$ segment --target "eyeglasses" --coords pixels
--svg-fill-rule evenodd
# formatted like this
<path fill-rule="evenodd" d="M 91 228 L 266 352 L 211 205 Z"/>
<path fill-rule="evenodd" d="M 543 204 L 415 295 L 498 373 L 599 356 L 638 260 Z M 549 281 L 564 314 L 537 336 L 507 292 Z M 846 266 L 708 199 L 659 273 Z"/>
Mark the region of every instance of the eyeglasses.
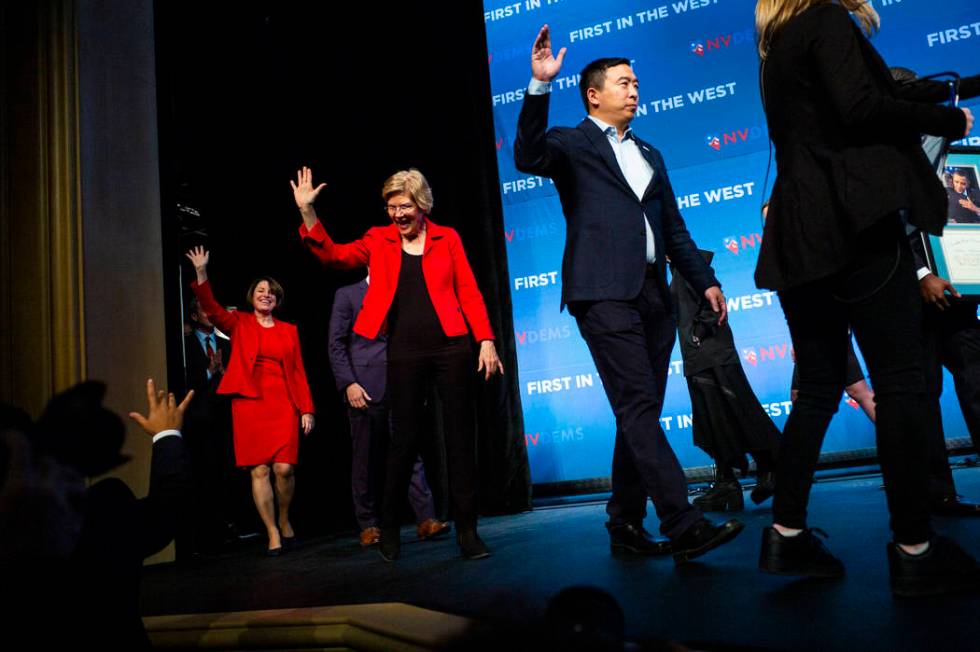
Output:
<path fill-rule="evenodd" d="M 407 203 L 396 205 L 390 204 L 386 205 L 386 210 L 389 215 L 397 215 L 401 213 L 406 213 L 410 211 L 415 208 L 415 204 L 411 203 Z"/>

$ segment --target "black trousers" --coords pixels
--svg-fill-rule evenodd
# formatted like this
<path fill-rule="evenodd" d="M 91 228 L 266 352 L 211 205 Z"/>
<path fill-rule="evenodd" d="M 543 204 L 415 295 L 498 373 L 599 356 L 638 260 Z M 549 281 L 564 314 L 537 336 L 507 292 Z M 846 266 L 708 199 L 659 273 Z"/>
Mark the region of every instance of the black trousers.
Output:
<path fill-rule="evenodd" d="M 847 364 L 848 330 L 850 326 L 865 357 L 875 391 L 877 452 L 883 474 L 894 539 L 899 543 L 921 543 L 930 537 L 927 490 L 928 412 L 936 399 L 927 396 L 922 367 L 922 305 L 908 242 L 897 218 L 883 221 L 859 235 L 848 267 L 835 275 L 778 293 L 793 341 L 800 378 L 799 396 L 784 428 L 777 467 L 777 482 L 773 508 L 775 522 L 788 527 L 804 528 L 811 485 L 825 432 L 838 405 L 844 387 Z"/>
<path fill-rule="evenodd" d="M 702 517 L 702 513 L 688 502 L 686 477 L 661 427 L 660 419 L 666 386 L 669 359 L 675 340 L 676 326 L 657 279 L 652 276 L 646 279 L 639 296 L 629 301 L 576 302 L 569 307 L 589 348 L 615 416 L 617 425 L 612 465 L 612 494 L 606 507 L 610 525 L 642 522 L 646 514 L 647 496 L 651 498 L 660 521 L 660 531 L 670 538 L 676 538 Z"/>
<path fill-rule="evenodd" d="M 379 488 L 383 493 L 383 477 L 381 473 L 386 456 L 390 435 L 390 414 L 386 403 L 368 405 L 365 409 L 347 407 L 352 437 L 352 497 L 355 515 L 359 528 L 363 529 L 378 526 Z M 434 517 L 432 494 L 427 483 L 422 458 L 417 456 L 414 461 L 408 491 L 408 498 L 417 524 Z"/>
<path fill-rule="evenodd" d="M 938 408 L 938 400 L 943 390 L 943 367 L 949 370 L 953 378 L 955 391 L 975 450 L 980 451 L 980 323 L 977 319 L 977 303 L 957 302 L 943 312 L 931 306 L 924 306 L 924 369 L 928 394 L 936 399 L 933 425 L 930 429 L 930 476 L 929 487 L 931 498 L 938 499 L 956 494 L 955 484 L 949 467 L 941 412 Z"/>
<path fill-rule="evenodd" d="M 406 492 L 414 463 L 418 454 L 420 434 L 425 422 L 427 387 L 434 385 L 441 403 L 444 429 L 452 513 L 458 533 L 475 529 L 477 520 L 476 497 L 477 477 L 475 443 L 475 428 L 471 388 L 476 366 L 466 337 L 454 339 L 446 346 L 423 351 L 389 349 L 387 367 L 387 391 L 391 409 L 392 433 L 388 456 L 382 522 L 383 529 L 396 529 L 399 525 L 397 508 Z"/>

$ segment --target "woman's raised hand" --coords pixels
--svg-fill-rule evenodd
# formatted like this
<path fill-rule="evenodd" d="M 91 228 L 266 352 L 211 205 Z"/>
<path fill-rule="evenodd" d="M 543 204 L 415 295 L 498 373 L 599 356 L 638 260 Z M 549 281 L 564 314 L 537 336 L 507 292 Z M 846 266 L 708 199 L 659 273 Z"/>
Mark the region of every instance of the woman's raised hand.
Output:
<path fill-rule="evenodd" d="M 322 183 L 315 187 L 313 186 L 312 175 L 312 170 L 304 166 L 302 169 L 297 171 L 297 178 L 295 182 L 291 180 L 290 184 L 292 188 L 296 204 L 301 210 L 312 206 L 321 190 L 328 184 Z"/>
<path fill-rule="evenodd" d="M 209 252 L 202 246 L 198 246 L 188 251 L 185 255 L 192 263 L 195 269 L 206 267 L 209 261 Z"/>
<path fill-rule="evenodd" d="M 209 252 L 202 246 L 197 246 L 185 253 L 186 257 L 190 260 L 193 265 L 197 275 L 197 279 L 198 283 L 204 283 L 207 279 L 206 269 L 209 261 Z"/>

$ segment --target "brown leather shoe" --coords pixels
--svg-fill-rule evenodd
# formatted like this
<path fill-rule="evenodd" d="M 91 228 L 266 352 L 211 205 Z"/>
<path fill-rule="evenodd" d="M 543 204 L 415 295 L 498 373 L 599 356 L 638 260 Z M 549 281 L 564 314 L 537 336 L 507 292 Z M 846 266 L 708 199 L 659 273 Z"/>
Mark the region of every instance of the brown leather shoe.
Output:
<path fill-rule="evenodd" d="M 378 543 L 380 539 L 380 531 L 378 527 L 368 527 L 361 531 L 359 538 L 360 542 L 360 545 L 366 547 L 374 545 Z"/>
<path fill-rule="evenodd" d="M 430 539 L 439 535 L 449 532 L 451 528 L 450 523 L 440 521 L 434 518 L 429 518 L 417 525 L 417 535 L 419 539 Z"/>

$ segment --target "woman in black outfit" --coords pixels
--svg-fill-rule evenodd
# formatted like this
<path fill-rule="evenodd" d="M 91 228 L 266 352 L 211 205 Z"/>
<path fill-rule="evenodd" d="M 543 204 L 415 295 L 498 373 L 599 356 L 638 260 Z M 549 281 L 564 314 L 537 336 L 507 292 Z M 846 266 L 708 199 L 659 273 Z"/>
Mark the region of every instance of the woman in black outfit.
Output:
<path fill-rule="evenodd" d="M 954 543 L 931 532 L 928 513 L 926 396 L 921 366 L 921 301 L 902 217 L 926 232 L 940 234 L 945 220 L 946 194 L 920 148 L 921 132 L 959 139 L 970 132 L 974 120 L 968 110 L 934 105 L 946 96 L 945 84 L 896 86 L 880 56 L 865 37 L 878 27 L 878 15 L 865 0 L 758 0 L 756 11 L 763 99 L 770 134 L 776 148 L 777 174 L 756 273 L 757 286 L 777 290 L 793 340 L 800 377 L 800 393 L 784 430 L 777 468 L 773 526 L 764 530 L 759 567 L 775 574 L 827 577 L 842 576 L 844 568 L 807 526 L 806 508 L 822 441 L 844 387 L 849 326 L 865 356 L 876 391 L 878 455 L 883 474 L 894 540 L 888 547 L 892 591 L 898 595 L 922 595 L 976 587 L 980 582 L 977 563 Z M 863 29 L 859 28 L 847 11 L 853 11 Z"/>

